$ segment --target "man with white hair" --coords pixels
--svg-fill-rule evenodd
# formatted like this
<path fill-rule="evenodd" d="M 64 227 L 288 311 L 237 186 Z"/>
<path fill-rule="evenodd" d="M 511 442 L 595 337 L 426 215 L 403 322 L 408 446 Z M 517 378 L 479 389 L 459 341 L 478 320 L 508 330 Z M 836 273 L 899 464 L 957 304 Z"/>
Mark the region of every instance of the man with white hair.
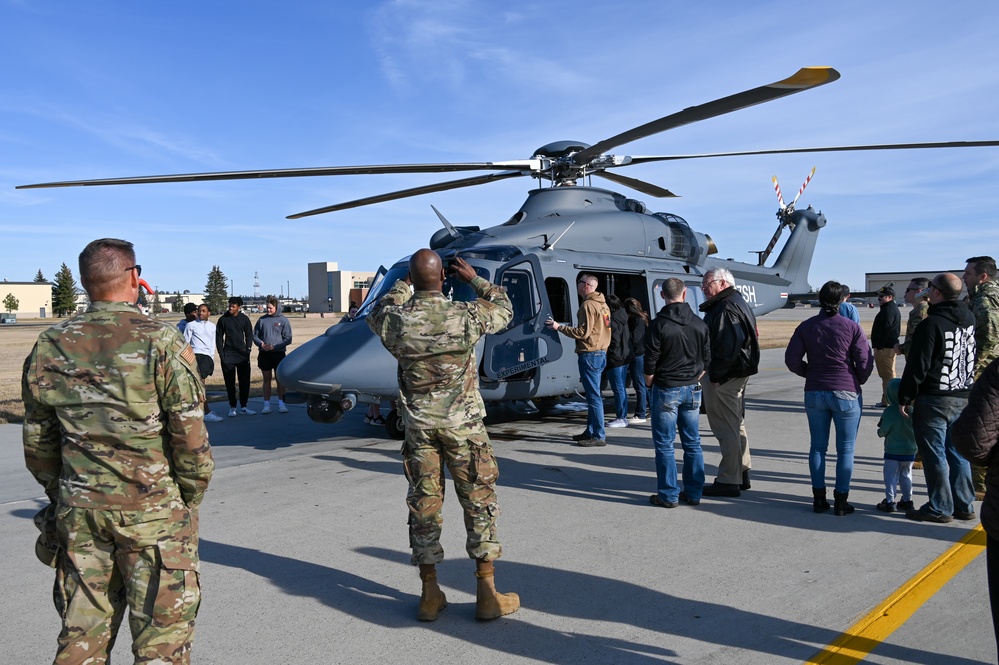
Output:
<path fill-rule="evenodd" d="M 704 274 L 701 288 L 707 300 L 699 306 L 710 334 L 711 361 L 707 373 L 707 380 L 702 379 L 702 389 L 709 424 L 722 452 L 715 483 L 704 487 L 702 495 L 710 497 L 739 497 L 742 490 L 750 489 L 750 477 L 751 459 L 745 423 L 744 391 L 750 376 L 757 373 L 760 359 L 760 349 L 755 316 L 740 291 L 736 289 L 732 273 L 724 268 L 713 268 Z"/>

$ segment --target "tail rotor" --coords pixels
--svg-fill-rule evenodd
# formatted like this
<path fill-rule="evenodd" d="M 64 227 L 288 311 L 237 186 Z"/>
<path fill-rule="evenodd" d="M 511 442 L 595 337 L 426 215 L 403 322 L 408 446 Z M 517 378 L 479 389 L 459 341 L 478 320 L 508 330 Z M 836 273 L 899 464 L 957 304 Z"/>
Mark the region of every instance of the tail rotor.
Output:
<path fill-rule="evenodd" d="M 758 265 L 763 266 L 769 258 L 785 227 L 790 227 L 793 231 L 794 225 L 791 218 L 794 211 L 796 203 L 814 175 L 817 167 L 813 167 L 793 200 L 790 204 L 785 204 L 781 192 L 777 177 L 773 176 L 772 180 L 778 201 L 779 205 L 779 209 L 776 214 L 778 221 L 778 226 L 773 236 L 766 249 L 754 251 L 758 256 Z"/>

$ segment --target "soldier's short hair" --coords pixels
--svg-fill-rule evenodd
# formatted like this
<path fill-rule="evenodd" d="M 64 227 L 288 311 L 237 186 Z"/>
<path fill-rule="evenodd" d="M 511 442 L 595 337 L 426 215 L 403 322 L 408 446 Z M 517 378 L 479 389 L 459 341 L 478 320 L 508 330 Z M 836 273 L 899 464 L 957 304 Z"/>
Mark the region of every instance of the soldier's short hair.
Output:
<path fill-rule="evenodd" d="M 663 296 L 667 301 L 673 302 L 678 300 L 681 296 L 685 287 L 684 283 L 680 278 L 671 277 L 664 281 L 661 288 Z"/>
<path fill-rule="evenodd" d="M 276 296 L 270 295 L 266 299 L 266 303 L 275 306 L 280 312 L 280 304 Z"/>
<path fill-rule="evenodd" d="M 599 281 L 597 277 L 591 274 L 583 273 L 577 280 L 581 282 L 593 282 L 594 289 L 599 285 Z"/>
<path fill-rule="evenodd" d="M 996 260 L 989 256 L 977 256 L 969 258 L 966 262 L 972 265 L 977 275 L 987 274 L 990 280 L 995 279 L 997 272 Z"/>
<path fill-rule="evenodd" d="M 135 255 L 133 243 L 124 240 L 109 238 L 104 238 L 93 241 L 86 246 L 79 256 L 79 271 L 81 283 L 91 299 L 117 287 L 119 282 L 127 279 L 126 271 L 135 266 Z"/>
<path fill-rule="evenodd" d="M 914 285 L 919 291 L 924 290 L 928 287 L 930 282 L 929 278 L 923 277 L 914 277 L 910 280 L 910 284 Z"/>
<path fill-rule="evenodd" d="M 726 281 L 731 286 L 735 286 L 735 280 L 733 274 L 728 269 L 721 267 L 717 267 L 709 270 L 705 273 L 704 278 L 706 280 L 713 280 L 717 279 Z"/>

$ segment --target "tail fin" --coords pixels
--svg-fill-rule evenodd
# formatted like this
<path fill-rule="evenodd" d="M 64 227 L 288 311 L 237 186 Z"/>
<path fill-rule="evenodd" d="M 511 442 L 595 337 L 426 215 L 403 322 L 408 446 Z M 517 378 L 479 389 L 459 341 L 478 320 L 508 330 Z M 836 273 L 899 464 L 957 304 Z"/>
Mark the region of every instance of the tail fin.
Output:
<path fill-rule="evenodd" d="M 808 271 L 812 260 L 819 231 L 826 225 L 826 218 L 810 206 L 805 210 L 797 210 L 792 213 L 790 220 L 793 230 L 787 242 L 781 251 L 773 267 L 778 275 L 790 281 L 789 291 L 808 291 Z"/>

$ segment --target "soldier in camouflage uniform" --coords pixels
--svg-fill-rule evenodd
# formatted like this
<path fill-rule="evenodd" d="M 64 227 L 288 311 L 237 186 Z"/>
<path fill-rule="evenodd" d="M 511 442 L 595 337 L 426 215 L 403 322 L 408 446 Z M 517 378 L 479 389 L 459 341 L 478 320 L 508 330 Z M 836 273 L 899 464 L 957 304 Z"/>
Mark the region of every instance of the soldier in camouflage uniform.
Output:
<path fill-rule="evenodd" d="M 136 306 L 141 267 L 136 264 L 131 242 L 106 238 L 90 243 L 80 255 L 79 275 L 92 303 L 86 311 L 43 332 L 24 364 L 22 388 L 25 411 L 23 441 L 27 468 L 44 488 L 54 512 L 54 538 L 41 537 L 51 549 L 56 575 L 54 602 L 63 622 L 55 664 L 89 664 L 106 663 L 127 602 L 135 663 L 189 663 L 195 620 L 200 601 L 197 512 L 214 468 L 201 408 L 204 392 L 193 353 L 172 324 L 158 322 L 142 314 Z"/>
<path fill-rule="evenodd" d="M 974 373 L 976 380 L 990 363 L 999 356 L 999 285 L 996 281 L 997 268 L 995 260 L 988 256 L 969 257 L 963 276 L 964 281 L 971 299 L 970 306 L 975 316 L 976 359 Z M 972 474 L 977 500 L 984 499 L 986 467 L 972 464 Z"/>
<path fill-rule="evenodd" d="M 927 316 L 929 307 L 928 294 L 918 298 L 916 295 L 928 289 L 930 279 L 923 277 L 916 277 L 911 280 L 905 291 L 904 302 L 910 305 L 911 309 L 907 319 L 905 331 L 905 340 L 896 346 L 896 355 L 908 356 L 911 346 L 913 335 L 917 327 Z"/>
<path fill-rule="evenodd" d="M 477 619 L 493 619 L 519 609 L 518 594 L 497 594 L 494 584 L 493 561 L 502 555 L 496 532 L 496 518 L 499 513 L 495 492 L 498 470 L 483 422 L 484 404 L 479 391 L 474 345 L 481 336 L 503 329 L 512 319 L 512 303 L 502 288 L 476 275 L 474 269 L 459 257 L 453 260 L 454 277 L 471 285 L 479 298 L 473 302 L 452 302 L 441 293 L 445 275 L 440 257 L 430 249 L 421 249 L 411 257 L 407 279 L 397 281 L 367 317 L 368 324 L 399 363 L 399 411 L 405 428 L 404 469 L 410 486 L 407 498 L 412 562 L 419 565 L 423 588 L 417 619 L 432 622 L 446 605 L 446 599 L 437 582 L 436 565 L 444 559 L 440 541 L 444 492 L 442 464 L 448 465 L 464 515 L 467 534 L 466 553 L 477 562 Z"/>

